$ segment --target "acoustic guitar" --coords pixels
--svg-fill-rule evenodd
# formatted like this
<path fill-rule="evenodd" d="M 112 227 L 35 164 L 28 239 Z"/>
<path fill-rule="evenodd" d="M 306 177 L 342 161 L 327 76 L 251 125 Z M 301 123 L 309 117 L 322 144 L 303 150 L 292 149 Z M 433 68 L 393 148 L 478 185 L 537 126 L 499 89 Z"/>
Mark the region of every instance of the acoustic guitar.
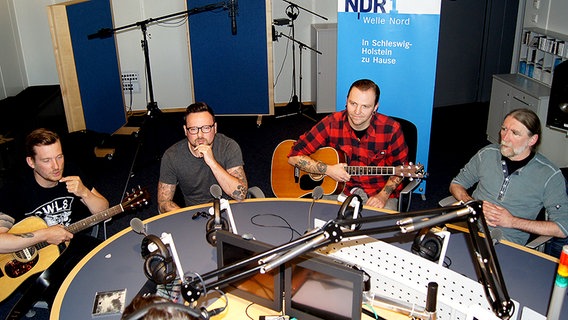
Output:
<path fill-rule="evenodd" d="M 37 244 L 12 253 L 0 254 L 0 289 L 0 302 L 12 294 L 26 279 L 35 274 L 45 270 L 59 257 L 61 253 L 58 245 L 53 245 L 46 242 L 42 242 Z M 139 188 L 131 193 L 126 195 L 124 200 L 119 204 L 96 214 L 65 227 L 66 230 L 74 234 L 95 225 L 112 217 L 126 210 L 142 206 L 147 204 L 149 200 L 148 192 L 144 189 Z M 42 218 L 35 216 L 31 216 L 14 225 L 8 232 L 14 234 L 28 233 L 37 230 L 48 227 Z"/>
<path fill-rule="evenodd" d="M 285 140 L 278 145 L 274 151 L 271 166 L 271 185 L 273 192 L 276 197 L 289 197 L 294 198 L 308 196 L 316 186 L 321 186 L 325 195 L 340 194 L 346 183 L 336 181 L 326 175 L 309 173 L 292 166 L 288 162 L 287 156 L 296 140 Z M 346 166 L 345 169 L 351 176 L 370 175 L 399 176 L 411 179 L 422 178 L 425 176 L 424 168 L 422 164 L 415 165 L 411 163 L 407 165 L 393 166 Z M 309 155 L 314 159 L 329 164 L 346 163 L 346 157 L 342 152 L 330 147 L 319 148 L 315 153 Z"/>

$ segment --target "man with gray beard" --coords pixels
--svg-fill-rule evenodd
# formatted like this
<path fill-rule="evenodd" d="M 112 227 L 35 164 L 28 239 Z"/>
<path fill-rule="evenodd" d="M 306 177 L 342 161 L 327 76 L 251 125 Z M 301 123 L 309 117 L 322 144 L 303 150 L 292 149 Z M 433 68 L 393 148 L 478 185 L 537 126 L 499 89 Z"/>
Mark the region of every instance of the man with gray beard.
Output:
<path fill-rule="evenodd" d="M 566 191 L 566 182 L 561 170 L 545 157 L 536 151 L 542 131 L 539 117 L 530 109 L 517 109 L 510 112 L 504 119 L 500 132 L 500 145 L 489 145 L 478 151 L 452 181 L 449 188 L 451 193 L 457 200 L 465 202 L 475 199 L 483 201 L 483 212 L 489 228 L 500 228 L 503 232 L 503 238 L 525 246 L 530 234 L 543 235 L 564 238 L 568 235 L 568 197 Z M 546 209 L 548 219 L 544 221 L 536 219 L 542 208 Z M 471 195 L 467 191 L 477 183 L 477 185 Z"/>

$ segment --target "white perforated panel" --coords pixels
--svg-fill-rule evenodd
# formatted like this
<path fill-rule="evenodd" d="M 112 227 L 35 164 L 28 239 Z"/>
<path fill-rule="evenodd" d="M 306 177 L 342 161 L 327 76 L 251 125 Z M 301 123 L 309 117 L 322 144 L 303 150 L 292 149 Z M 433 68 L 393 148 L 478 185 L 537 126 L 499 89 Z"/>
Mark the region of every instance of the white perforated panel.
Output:
<path fill-rule="evenodd" d="M 424 310 L 428 282 L 438 282 L 437 317 L 441 320 L 466 320 L 469 307 L 474 306 L 490 311 L 490 306 L 482 285 L 466 277 L 407 251 L 370 237 L 358 237 L 340 242 L 320 249 L 320 253 L 330 256 L 349 264 L 359 266 L 371 276 L 371 287 L 376 296 L 384 296 L 408 304 L 414 304 L 420 309 Z"/>

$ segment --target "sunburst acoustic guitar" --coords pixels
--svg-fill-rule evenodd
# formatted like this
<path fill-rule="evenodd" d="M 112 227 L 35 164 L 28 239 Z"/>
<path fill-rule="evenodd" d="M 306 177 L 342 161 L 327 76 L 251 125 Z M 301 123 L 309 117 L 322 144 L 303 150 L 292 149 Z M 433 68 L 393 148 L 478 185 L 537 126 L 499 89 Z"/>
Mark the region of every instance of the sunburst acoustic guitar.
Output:
<path fill-rule="evenodd" d="M 0 289 L 0 302 L 12 294 L 26 279 L 35 274 L 45 270 L 58 258 L 61 253 L 58 245 L 52 245 L 46 242 L 42 242 L 32 246 L 28 247 L 14 253 L 0 254 Z M 115 206 L 65 227 L 66 230 L 74 234 L 95 225 L 112 217 L 124 211 L 142 206 L 147 204 L 149 200 L 148 192 L 144 189 L 139 188 L 131 193 L 126 195 L 121 204 Z M 48 227 L 45 221 L 39 217 L 33 216 L 25 219 L 14 225 L 8 232 L 14 234 L 19 234 L 26 233 Z"/>
<path fill-rule="evenodd" d="M 321 186 L 325 195 L 340 194 L 346 183 L 338 182 L 325 175 L 309 173 L 289 165 L 287 156 L 296 140 L 285 140 L 278 145 L 274 151 L 271 166 L 271 185 L 273 193 L 277 197 L 290 197 L 294 198 L 308 196 L 316 186 Z M 423 178 L 425 174 L 423 165 L 419 164 L 415 165 L 411 163 L 407 165 L 393 166 L 346 166 L 345 169 L 351 175 L 381 175 L 390 176 L 395 175 L 412 179 L 419 178 Z M 342 152 L 330 147 L 324 147 L 309 156 L 314 159 L 329 164 L 346 163 L 346 158 Z"/>

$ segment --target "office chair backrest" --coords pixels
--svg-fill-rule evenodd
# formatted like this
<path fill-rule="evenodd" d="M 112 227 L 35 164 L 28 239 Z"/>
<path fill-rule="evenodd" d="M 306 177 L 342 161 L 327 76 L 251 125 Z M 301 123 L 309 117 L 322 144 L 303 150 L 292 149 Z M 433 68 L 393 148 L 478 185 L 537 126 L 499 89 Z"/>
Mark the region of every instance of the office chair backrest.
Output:
<path fill-rule="evenodd" d="M 408 153 L 409 151 L 408 157 L 409 161 L 416 163 L 417 145 L 418 134 L 416 126 L 411 122 L 405 119 L 400 118 L 396 117 L 390 117 L 399 123 L 403 132 L 405 139 L 405 141 L 408 147 Z"/>
<path fill-rule="evenodd" d="M 411 122 L 405 119 L 400 118 L 396 117 L 391 117 L 396 121 L 401 125 L 401 126 L 408 149 L 408 161 L 416 164 L 417 145 L 418 133 L 416 126 Z M 403 212 L 410 210 L 411 201 L 412 197 L 412 193 L 419 185 L 422 179 L 415 179 L 411 181 L 406 178 L 403 182 L 405 187 L 400 193 L 398 201 L 398 211 Z"/>

